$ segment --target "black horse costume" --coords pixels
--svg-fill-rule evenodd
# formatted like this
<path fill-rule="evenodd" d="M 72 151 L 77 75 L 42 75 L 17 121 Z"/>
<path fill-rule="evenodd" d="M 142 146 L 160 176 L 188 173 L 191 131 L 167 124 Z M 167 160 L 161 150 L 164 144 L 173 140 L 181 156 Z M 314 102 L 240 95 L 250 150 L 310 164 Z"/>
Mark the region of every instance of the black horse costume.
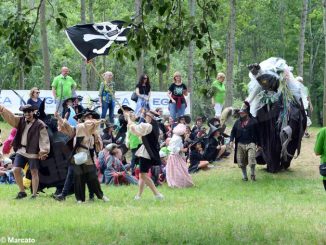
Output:
<path fill-rule="evenodd" d="M 289 168 L 291 162 L 297 150 L 297 157 L 300 153 L 301 145 L 301 141 L 305 131 L 307 119 L 303 106 L 301 97 L 302 93 L 300 84 L 296 81 L 291 72 L 292 68 L 288 66 L 284 60 L 280 58 L 270 58 L 258 64 L 254 64 L 247 66 L 250 71 L 249 76 L 251 80 L 249 84 L 249 95 L 246 100 L 250 105 L 250 113 L 257 119 L 260 138 L 260 144 L 263 150 L 258 154 L 257 161 L 258 164 L 267 164 L 267 171 L 274 173 L 279 172 L 280 170 Z"/>

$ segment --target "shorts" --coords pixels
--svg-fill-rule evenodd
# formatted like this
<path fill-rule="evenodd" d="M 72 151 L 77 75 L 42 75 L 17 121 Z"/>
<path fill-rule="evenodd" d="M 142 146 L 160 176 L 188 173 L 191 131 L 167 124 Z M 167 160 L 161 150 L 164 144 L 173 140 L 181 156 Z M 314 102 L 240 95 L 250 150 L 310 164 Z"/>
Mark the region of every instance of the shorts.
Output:
<path fill-rule="evenodd" d="M 152 166 L 153 164 L 152 165 L 152 160 L 141 157 L 139 159 L 139 165 L 140 173 L 147 173 Z"/>
<path fill-rule="evenodd" d="M 14 167 L 17 167 L 24 168 L 27 163 L 29 164 L 29 168 L 32 170 L 33 169 L 39 169 L 40 163 L 39 164 L 40 160 L 38 159 L 30 159 L 23 156 L 19 154 L 16 154 L 14 162 Z"/>
<path fill-rule="evenodd" d="M 256 147 L 255 143 L 245 144 L 238 143 L 237 150 L 237 154 L 236 156 L 239 167 L 243 167 L 248 166 L 246 165 L 252 166 L 256 164 L 256 158 L 255 160 L 256 154 Z"/>

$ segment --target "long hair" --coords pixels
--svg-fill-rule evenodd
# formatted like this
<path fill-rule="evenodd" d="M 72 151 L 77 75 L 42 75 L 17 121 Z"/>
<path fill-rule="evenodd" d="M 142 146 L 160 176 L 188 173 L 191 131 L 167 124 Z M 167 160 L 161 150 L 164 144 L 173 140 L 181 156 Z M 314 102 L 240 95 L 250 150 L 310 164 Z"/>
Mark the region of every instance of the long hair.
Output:
<path fill-rule="evenodd" d="M 146 88 L 147 88 L 151 89 L 150 80 L 148 75 L 146 74 L 142 74 L 139 79 L 137 86 L 138 87 L 142 86 L 143 81 L 146 76 L 147 78 L 146 84 Z"/>
<path fill-rule="evenodd" d="M 38 87 L 35 87 L 31 88 L 31 89 L 29 93 L 29 97 L 32 98 L 32 97 L 34 93 L 34 92 L 38 92 L 39 90 L 39 88 Z"/>

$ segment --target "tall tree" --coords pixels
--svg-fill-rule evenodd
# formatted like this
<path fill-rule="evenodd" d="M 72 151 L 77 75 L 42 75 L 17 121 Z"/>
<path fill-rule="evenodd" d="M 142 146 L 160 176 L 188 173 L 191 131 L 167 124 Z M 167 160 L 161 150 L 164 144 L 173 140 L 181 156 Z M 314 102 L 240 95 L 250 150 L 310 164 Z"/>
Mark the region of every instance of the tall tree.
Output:
<path fill-rule="evenodd" d="M 325 59 L 324 68 L 324 79 L 323 96 L 323 125 L 325 128 L 326 124 L 326 52 L 324 52 Z M 325 49 L 326 51 L 326 0 L 324 0 L 323 5 L 323 14 L 324 18 L 323 19 L 324 35 Z"/>
<path fill-rule="evenodd" d="M 144 52 L 142 49 L 141 52 L 140 56 L 137 60 L 137 80 L 144 72 Z M 142 15 L 142 0 L 135 0 L 135 5 L 136 21 L 139 22 L 141 21 Z"/>
<path fill-rule="evenodd" d="M 96 81 L 97 77 L 96 76 L 96 72 L 94 68 L 92 67 L 90 68 L 89 81 L 89 86 L 88 86 L 91 90 L 95 90 L 97 89 L 97 85 Z M 93 11 L 93 0 L 89 0 L 88 10 L 89 18 L 89 22 L 92 23 L 94 22 Z M 92 59 L 92 62 L 95 68 L 95 59 L 96 58 Z"/>
<path fill-rule="evenodd" d="M 87 75 L 86 62 L 84 58 L 82 58 L 81 65 L 81 89 L 83 90 L 87 90 Z M 80 10 L 81 18 L 81 24 L 85 24 L 86 22 L 86 1 L 84 0 L 82 0 L 80 1 L 81 5 L 81 12 Z"/>
<path fill-rule="evenodd" d="M 22 62 L 18 62 L 20 63 L 19 66 L 20 71 L 19 72 L 19 89 L 24 89 L 25 87 L 25 80 L 24 67 L 24 63 Z M 21 18 L 22 6 L 22 0 L 18 0 L 17 3 L 17 13 L 19 17 L 20 18 Z"/>
<path fill-rule="evenodd" d="M 231 106 L 233 103 L 233 82 L 234 84 L 233 77 L 233 71 L 235 47 L 235 40 L 236 18 L 236 0 L 230 0 L 230 7 L 229 24 L 228 28 L 227 47 L 227 64 L 226 85 L 226 97 L 225 106 Z"/>
<path fill-rule="evenodd" d="M 303 71 L 304 55 L 305 37 L 306 22 L 308 13 L 308 4 L 309 0 L 303 0 L 303 4 L 301 16 L 300 32 L 299 43 L 298 62 L 298 75 L 302 77 L 303 77 Z"/>
<path fill-rule="evenodd" d="M 43 70 L 45 86 L 46 89 L 50 89 L 50 81 L 51 77 L 50 72 L 50 61 L 49 57 L 48 38 L 47 32 L 46 17 L 46 0 L 41 0 L 40 15 L 40 25 L 41 43 L 42 47 L 43 65 Z"/>
<path fill-rule="evenodd" d="M 194 72 L 194 64 L 193 60 L 195 43 L 192 39 L 189 44 L 188 63 L 188 88 L 190 91 L 190 101 L 192 101 L 193 95 L 192 90 L 191 92 L 192 87 Z M 195 18 L 195 12 L 196 0 L 189 0 L 188 3 L 190 12 L 191 24 L 193 27 L 193 22 Z M 192 110 L 192 102 L 191 104 L 191 112 Z M 192 34 L 191 32 L 190 34 Z"/>

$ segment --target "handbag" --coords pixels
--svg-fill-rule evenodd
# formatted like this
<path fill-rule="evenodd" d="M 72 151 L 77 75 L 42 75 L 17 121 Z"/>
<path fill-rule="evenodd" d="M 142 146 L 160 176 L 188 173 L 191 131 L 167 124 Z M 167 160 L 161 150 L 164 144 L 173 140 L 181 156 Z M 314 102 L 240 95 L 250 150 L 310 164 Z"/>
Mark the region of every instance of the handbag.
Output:
<path fill-rule="evenodd" d="M 88 158 L 88 156 L 87 152 L 82 152 L 84 151 L 77 153 L 73 155 L 75 164 L 77 165 L 81 165 L 87 162 Z"/>
<path fill-rule="evenodd" d="M 324 163 L 319 166 L 320 175 L 324 176 L 325 178 L 326 176 L 326 163 Z"/>
<path fill-rule="evenodd" d="M 131 96 L 131 100 L 135 102 L 139 101 L 138 100 L 138 97 L 136 93 L 137 92 L 133 92 Z"/>

